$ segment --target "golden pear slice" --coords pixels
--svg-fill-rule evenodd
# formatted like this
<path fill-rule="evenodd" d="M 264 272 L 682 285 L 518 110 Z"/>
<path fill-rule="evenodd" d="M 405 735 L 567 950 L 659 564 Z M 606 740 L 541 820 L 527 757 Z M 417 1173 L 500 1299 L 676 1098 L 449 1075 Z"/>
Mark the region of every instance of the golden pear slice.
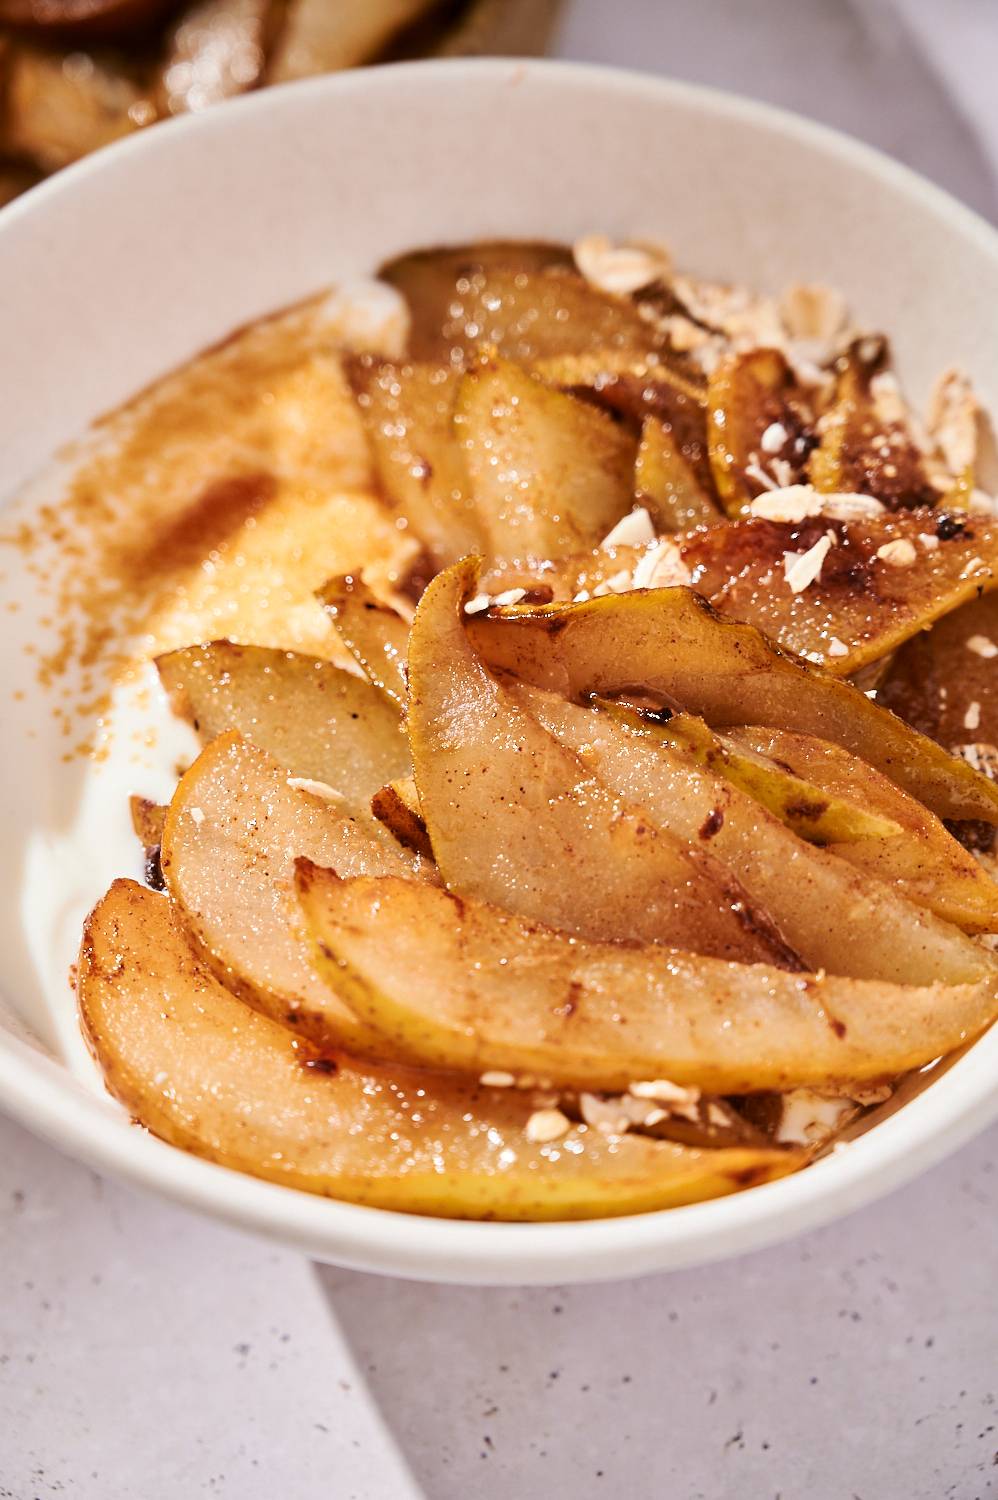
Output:
<path fill-rule="evenodd" d="M 302 855 L 347 874 L 397 874 L 415 879 L 423 869 L 417 857 L 402 849 L 369 813 L 350 812 L 344 805 L 290 785 L 287 769 L 237 735 L 229 732 L 210 743 L 179 783 L 166 820 L 160 857 L 166 885 L 200 954 L 226 985 L 262 1012 L 321 1041 L 367 1054 L 371 1049 L 369 1032 L 316 974 L 293 887 L 294 860 Z"/>
<path fill-rule="evenodd" d="M 401 707 L 405 707 L 407 695 L 405 664 L 408 645 L 409 625 L 393 607 L 382 600 L 360 579 L 346 576 L 330 579 L 316 595 L 330 616 L 339 635 L 370 681 Z"/>
<path fill-rule="evenodd" d="M 649 711 L 639 715 L 612 700 L 597 699 L 600 709 L 640 731 L 643 725 L 658 743 L 667 745 L 742 790 L 767 809 L 803 839 L 822 846 L 896 837 L 902 833 L 901 825 L 889 817 L 863 806 L 861 797 L 838 794 L 829 787 L 816 784 L 759 751 L 735 729 L 722 736 L 696 716 L 682 713 L 668 716 Z M 852 763 L 855 759 L 842 750 L 843 757 Z M 855 762 L 867 770 L 865 762 Z"/>
<path fill-rule="evenodd" d="M 667 425 L 654 415 L 644 419 L 635 465 L 634 485 L 637 498 L 651 513 L 658 532 L 680 532 L 702 525 L 712 526 L 723 518 L 712 494 L 704 486 L 693 465 L 685 456 L 676 436 Z"/>
<path fill-rule="evenodd" d="M 157 667 L 175 711 L 192 723 L 204 744 L 232 729 L 286 766 L 293 775 L 327 784 L 352 806 L 366 809 L 374 792 L 386 782 L 405 776 L 412 765 L 397 706 L 371 683 L 324 661 L 291 652 L 220 641 L 189 647 L 158 658 Z"/>
<path fill-rule="evenodd" d="M 339 980 L 356 1011 L 381 1030 L 396 1055 L 477 1075 L 494 1069 L 549 1078 L 553 1084 L 619 1091 L 638 1081 L 664 1080 L 725 1094 L 880 1079 L 919 1066 L 976 1036 L 998 1015 L 998 974 L 975 985 L 908 987 L 778 970 L 766 965 L 737 965 L 659 948 L 587 942 L 523 920 L 489 905 L 395 878 L 346 880 L 306 865 L 298 867 L 300 896 L 328 972 Z"/>
<path fill-rule="evenodd" d="M 579 1125 L 549 1143 L 534 1143 L 526 1133 L 531 1104 L 519 1091 L 492 1089 L 395 1067 L 358 1066 L 343 1057 L 325 1056 L 272 1021 L 248 1009 L 222 986 L 194 955 L 166 900 L 120 879 L 96 907 L 87 922 L 80 959 L 79 1000 L 82 1025 L 110 1091 L 135 1119 L 164 1140 L 224 1166 L 305 1191 L 387 1209 L 452 1217 L 524 1220 L 584 1218 L 650 1211 L 714 1197 L 783 1175 L 804 1162 L 802 1153 L 758 1148 L 703 1150 L 637 1136 L 611 1137 Z"/>
<path fill-rule="evenodd" d="M 612 792 L 643 807 L 651 820 L 701 848 L 707 848 L 732 871 L 752 902 L 768 912 L 789 945 L 811 969 L 823 968 L 834 974 L 908 984 L 973 982 L 998 971 L 995 959 L 961 931 L 907 900 L 893 888 L 864 876 L 833 854 L 804 842 L 751 797 L 697 763 L 697 758 L 671 745 L 660 728 L 621 708 L 610 715 L 529 687 L 509 685 L 509 693 L 531 709 L 547 730 L 580 755 L 584 763 Z"/>
<path fill-rule="evenodd" d="M 384 265 L 378 274 L 404 295 L 411 315 L 409 350 L 411 358 L 455 366 L 474 356 L 483 343 L 495 346 L 507 357 L 522 362 L 623 350 L 639 355 L 664 341 L 630 298 L 607 295 L 586 281 L 574 268 L 571 252 L 565 247 L 540 243 L 495 241 L 412 252 Z"/>
<path fill-rule="evenodd" d="M 951 750 L 966 746 L 977 763 L 992 765 L 991 777 L 998 773 L 998 593 L 991 592 L 939 619 L 932 628 L 913 637 L 893 658 L 877 697 L 916 729 Z"/>
<path fill-rule="evenodd" d="M 731 739 L 738 745 L 780 761 L 821 793 L 850 799 L 894 820 L 902 837 L 884 840 L 874 837 L 827 842 L 829 851 L 880 880 L 895 884 L 907 897 L 971 932 L 998 932 L 998 884 L 932 813 L 883 775 L 838 746 L 811 736 L 751 726 L 731 730 Z"/>
<path fill-rule="evenodd" d="M 882 501 L 889 510 L 936 505 L 940 495 L 928 478 L 924 457 L 915 441 L 900 397 L 892 401 L 893 411 L 879 410 L 872 383 L 875 377 L 890 373 L 890 351 L 887 339 L 877 334 L 854 340 L 835 362 L 836 385 L 832 402 L 821 418 L 819 443 L 809 457 L 808 470 L 812 484 L 820 491 L 868 494 Z"/>
<path fill-rule="evenodd" d="M 795 962 L 763 913 L 754 912 L 732 874 L 710 856 L 657 826 L 644 808 L 612 794 L 511 695 L 486 668 L 467 638 L 463 605 L 476 589 L 476 563 L 469 559 L 439 575 L 423 595 L 410 634 L 408 723 L 419 800 L 440 874 L 450 890 L 497 902 L 520 914 L 593 937 L 659 941 L 741 961 Z"/>
<path fill-rule="evenodd" d="M 510 560 L 555 558 L 596 544 L 631 506 L 635 446 L 632 436 L 604 413 L 570 395 L 547 387 L 516 364 L 487 354 L 462 378 L 455 413 L 455 430 L 462 447 L 471 488 L 489 555 Z"/>
<path fill-rule="evenodd" d="M 731 517 L 743 514 L 753 498 L 776 482 L 770 475 L 769 485 L 758 475 L 775 459 L 783 463 L 787 484 L 801 481 L 809 448 L 804 440 L 813 420 L 802 391 L 784 355 L 774 348 L 757 348 L 723 357 L 709 377 L 707 395 L 707 442 L 714 483 L 725 510 Z M 772 455 L 762 448 L 762 438 L 767 429 L 779 432 L 783 441 Z"/>
<path fill-rule="evenodd" d="M 167 808 L 149 799 L 134 795 L 128 800 L 133 831 L 141 843 L 148 849 L 158 846 L 161 841 Z"/>
<path fill-rule="evenodd" d="M 819 662 L 832 676 L 851 676 L 867 664 L 878 661 L 966 601 L 995 586 L 998 569 L 998 526 L 979 517 L 963 517 L 923 509 L 851 521 L 832 521 L 820 515 L 800 522 L 780 522 L 754 517 L 689 535 L 680 542 L 680 552 L 696 587 L 725 617 L 755 626 L 784 647 Z M 825 554 L 819 576 L 797 594 L 787 586 L 783 572 L 786 554 L 806 554 L 829 533 L 836 541 Z"/>
<path fill-rule="evenodd" d="M 813 734 L 837 743 L 879 769 L 941 817 L 998 821 L 998 787 L 915 731 L 850 684 L 839 680 L 773 646 L 756 628 L 724 620 L 692 589 L 675 587 L 608 595 L 581 604 L 509 607 L 469 618 L 470 640 L 490 665 L 576 699 L 638 690 L 672 707 L 700 714 L 714 727 L 751 723 Z"/>
<path fill-rule="evenodd" d="M 347 371 L 367 433 L 381 488 L 392 509 L 413 529 L 437 566 L 444 566 L 482 547 L 481 529 L 470 497 L 462 453 L 454 433 L 453 417 L 460 375 L 451 368 L 427 364 L 397 364 L 378 360 L 372 356 L 359 356 L 348 362 Z"/>

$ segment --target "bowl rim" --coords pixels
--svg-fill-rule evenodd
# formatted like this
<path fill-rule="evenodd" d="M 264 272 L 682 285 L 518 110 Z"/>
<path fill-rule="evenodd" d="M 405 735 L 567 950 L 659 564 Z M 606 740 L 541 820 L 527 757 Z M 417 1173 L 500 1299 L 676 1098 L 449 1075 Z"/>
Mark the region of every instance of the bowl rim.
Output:
<path fill-rule="evenodd" d="M 340 1202 L 238 1173 L 168 1145 L 140 1129 L 124 1129 L 120 1106 L 87 1091 L 58 1060 L 0 1029 L 0 1109 L 76 1158 L 183 1204 L 344 1266 L 419 1279 L 471 1283 L 547 1284 L 613 1279 L 715 1260 L 761 1247 L 838 1217 L 896 1188 L 961 1145 L 998 1115 L 998 1082 L 985 1054 L 998 1051 L 998 1034 L 974 1044 L 940 1081 L 843 1151 L 779 1181 L 704 1203 L 639 1215 L 567 1222 L 512 1224 L 430 1218 Z M 228 102 L 225 108 L 164 122 L 95 153 L 30 190 L 0 214 L 0 239 L 27 225 L 52 201 L 86 190 L 86 183 L 131 154 L 169 152 L 181 133 L 226 131 L 248 111 L 280 111 L 284 99 L 389 88 L 397 101 L 399 86 L 413 82 L 435 91 L 470 76 L 496 84 L 528 80 L 556 94 L 562 83 L 591 88 L 596 96 L 620 92 L 695 108 L 731 123 L 786 133 L 820 157 L 836 159 L 872 181 L 891 184 L 998 263 L 998 231 L 940 187 L 870 145 L 785 110 L 710 87 L 594 64 L 511 58 L 475 58 L 392 64 L 286 84 Z"/>

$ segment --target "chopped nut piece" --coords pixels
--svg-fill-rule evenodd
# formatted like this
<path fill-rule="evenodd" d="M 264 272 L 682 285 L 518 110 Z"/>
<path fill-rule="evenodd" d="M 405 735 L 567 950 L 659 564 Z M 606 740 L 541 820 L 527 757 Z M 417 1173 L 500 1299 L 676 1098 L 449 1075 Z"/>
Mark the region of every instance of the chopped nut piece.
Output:
<path fill-rule="evenodd" d="M 796 522 L 820 516 L 841 520 L 861 519 L 880 515 L 884 509 L 883 504 L 871 496 L 846 492 L 830 493 L 819 492 L 809 485 L 798 484 L 775 488 L 752 500 L 749 507 L 752 515 L 779 522 Z"/>
<path fill-rule="evenodd" d="M 772 492 L 780 489 L 781 487 L 775 477 L 769 473 L 758 463 L 754 461 L 744 464 L 744 472 L 746 477 L 754 480 L 766 490 Z"/>
<path fill-rule="evenodd" d="M 516 604 L 522 601 L 526 596 L 526 589 L 522 587 L 516 587 L 505 591 L 495 596 L 491 602 L 497 606 L 507 606 Z"/>
<path fill-rule="evenodd" d="M 902 567 L 909 566 L 916 560 L 917 554 L 914 544 L 908 538 L 900 538 L 886 543 L 877 549 L 876 556 L 889 565 L 895 567 Z"/>
<path fill-rule="evenodd" d="M 623 1134 L 634 1125 L 650 1125 L 665 1117 L 665 1111 L 645 1102 L 626 1095 L 606 1097 L 583 1091 L 580 1095 L 580 1111 L 585 1122 L 605 1134 Z"/>
<path fill-rule="evenodd" d="M 205 815 L 202 809 L 198 806 L 190 807 L 190 815 L 193 821 L 197 825 L 201 825 L 205 820 Z"/>
<path fill-rule="evenodd" d="M 787 289 L 780 301 L 780 312 L 787 331 L 792 338 L 830 342 L 840 333 L 846 323 L 846 307 L 844 298 L 836 289 L 820 284 L 797 284 Z"/>
<path fill-rule="evenodd" d="M 690 353 L 701 349 L 712 342 L 712 335 L 688 318 L 677 314 L 665 319 L 664 327 L 673 349 L 681 353 Z"/>
<path fill-rule="evenodd" d="M 600 550 L 609 550 L 619 546 L 641 546 L 652 542 L 655 538 L 655 531 L 648 511 L 643 507 L 637 507 L 626 515 L 616 524 L 599 545 Z"/>
<path fill-rule="evenodd" d="M 707 1106 L 707 1119 L 709 1124 L 716 1127 L 726 1127 L 729 1123 L 729 1117 L 728 1113 L 724 1108 L 714 1101 L 710 1101 Z"/>
<path fill-rule="evenodd" d="M 743 287 L 732 287 L 684 276 L 674 276 L 671 287 L 693 318 L 713 329 L 723 332 L 736 348 L 746 350 L 762 347 L 781 347 L 785 340 L 784 326 L 775 299 L 758 296 Z"/>
<path fill-rule="evenodd" d="M 938 550 L 940 544 L 939 539 L 935 534 L 927 533 L 920 533 L 918 537 L 919 542 L 926 551 L 933 551 Z"/>
<path fill-rule="evenodd" d="M 629 242 L 616 245 L 605 235 L 593 234 L 578 239 L 573 246 L 573 256 L 578 270 L 590 284 L 610 294 L 629 295 L 659 280 L 668 280 L 672 271 L 671 257 L 665 246 L 646 242 Z"/>
<path fill-rule="evenodd" d="M 825 495 L 821 513 L 830 519 L 846 521 L 875 517 L 883 514 L 885 508 L 882 502 L 872 496 L 860 493 L 844 492 L 834 492 Z"/>
<path fill-rule="evenodd" d="M 940 375 L 932 391 L 926 420 L 929 433 L 951 473 L 956 477 L 974 466 L 977 453 L 977 421 L 979 405 L 968 377 L 956 367 L 950 367 Z"/>
<path fill-rule="evenodd" d="M 778 454 L 785 445 L 789 435 L 784 425 L 778 421 L 770 424 L 763 432 L 760 441 L 760 446 L 763 452 L 771 455 Z"/>
<path fill-rule="evenodd" d="M 700 1097 L 700 1090 L 695 1087 L 680 1086 L 668 1080 L 633 1081 L 629 1086 L 629 1093 L 636 1098 L 654 1100 L 660 1104 L 685 1104 L 696 1103 Z"/>
<path fill-rule="evenodd" d="M 660 588 L 678 585 L 690 585 L 691 573 L 683 560 L 678 546 L 670 540 L 663 540 L 640 558 L 634 570 L 631 585 L 633 589 Z"/>
<path fill-rule="evenodd" d="M 815 1145 L 827 1140 L 855 1109 L 852 1099 L 825 1095 L 807 1088 L 800 1088 L 786 1092 L 782 1098 L 782 1115 L 776 1134 L 777 1141 L 786 1144 Z"/>
<path fill-rule="evenodd" d="M 849 649 L 847 645 L 837 637 L 834 636 L 829 639 L 828 655 L 834 657 L 842 657 L 849 655 Z"/>
<path fill-rule="evenodd" d="M 885 1102 L 893 1095 L 893 1087 L 889 1084 L 861 1088 L 853 1087 L 850 1091 L 850 1096 L 855 1103 L 863 1107 L 868 1107 Z"/>
<path fill-rule="evenodd" d="M 332 786 L 325 782 L 305 777 L 289 776 L 286 781 L 289 788 L 302 791 L 330 802 L 342 801 L 342 795 Z"/>
<path fill-rule="evenodd" d="M 750 502 L 749 510 L 753 516 L 778 522 L 797 522 L 817 516 L 821 513 L 823 497 L 809 485 L 792 485 L 757 497 Z"/>
<path fill-rule="evenodd" d="M 964 727 L 972 732 L 980 727 L 981 710 L 980 703 L 977 701 L 973 701 L 969 705 L 965 713 L 963 721 Z"/>
<path fill-rule="evenodd" d="M 965 645 L 966 649 L 984 659 L 992 659 L 998 655 L 998 645 L 988 637 L 981 635 L 973 635 L 966 640 Z"/>
<path fill-rule="evenodd" d="M 559 1138 L 571 1128 L 571 1121 L 558 1108 L 547 1108 L 534 1111 L 526 1122 L 525 1133 L 532 1143 L 546 1143 Z"/>
<path fill-rule="evenodd" d="M 806 553 L 784 552 L 784 569 L 786 582 L 791 591 L 796 594 L 801 592 L 819 579 L 825 558 L 833 545 L 831 537 L 826 533 Z"/>
<path fill-rule="evenodd" d="M 491 604 L 490 596 L 481 592 L 465 603 L 463 611 L 467 614 L 472 614 L 483 612 L 489 608 Z"/>
<path fill-rule="evenodd" d="M 961 758 L 975 770 L 993 780 L 998 781 L 998 746 L 985 742 L 977 742 L 953 747 L 953 753 Z"/>
<path fill-rule="evenodd" d="M 910 414 L 901 392 L 896 376 L 891 370 L 879 372 L 871 378 L 869 388 L 873 403 L 874 415 L 884 429 L 899 425 L 904 426 L 908 424 Z M 872 441 L 875 446 L 882 446 L 885 442 L 884 436 L 874 436 Z"/>
<path fill-rule="evenodd" d="M 513 1087 L 516 1082 L 515 1076 L 511 1073 L 499 1070 L 491 1070 L 482 1074 L 479 1081 L 484 1086 L 502 1088 Z"/>

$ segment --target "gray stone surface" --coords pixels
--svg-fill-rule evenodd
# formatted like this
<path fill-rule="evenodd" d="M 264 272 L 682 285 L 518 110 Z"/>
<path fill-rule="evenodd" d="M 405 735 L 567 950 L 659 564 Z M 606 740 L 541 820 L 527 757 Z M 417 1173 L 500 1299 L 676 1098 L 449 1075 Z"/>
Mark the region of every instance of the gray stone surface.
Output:
<path fill-rule="evenodd" d="M 0 1496 L 23 1500 L 60 1494 L 70 1500 L 163 1500 L 207 1494 L 246 1500 L 423 1500 L 676 1496 L 678 1500 L 973 1500 L 998 1494 L 998 1310 L 994 1286 L 998 1237 L 998 1130 L 875 1208 L 781 1247 L 706 1269 L 596 1287 L 524 1290 L 433 1287 L 322 1268 L 96 1177 L 6 1122 L 0 1128 Z"/>

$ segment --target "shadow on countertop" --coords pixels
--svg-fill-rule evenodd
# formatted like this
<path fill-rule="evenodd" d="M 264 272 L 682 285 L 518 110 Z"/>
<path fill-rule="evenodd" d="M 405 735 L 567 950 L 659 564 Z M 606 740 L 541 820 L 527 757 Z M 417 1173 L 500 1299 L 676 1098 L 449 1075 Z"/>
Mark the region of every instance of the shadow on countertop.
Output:
<path fill-rule="evenodd" d="M 947 1500 L 970 1500 L 998 1493 L 998 1365 L 994 1357 L 998 1318 L 993 1269 L 998 1242 L 998 1132 L 992 1130 L 959 1158 L 960 1183 L 947 1183 L 948 1219 L 936 1212 L 946 1163 L 889 1201 L 785 1246 L 705 1269 L 601 1286 L 537 1289 L 445 1287 L 314 1268 L 335 1319 L 413 1477 L 430 1500 L 523 1500 L 523 1496 L 642 1497 L 658 1489 L 677 1500 Z M 956 1282 L 939 1268 L 961 1262 L 964 1274 Z"/>

